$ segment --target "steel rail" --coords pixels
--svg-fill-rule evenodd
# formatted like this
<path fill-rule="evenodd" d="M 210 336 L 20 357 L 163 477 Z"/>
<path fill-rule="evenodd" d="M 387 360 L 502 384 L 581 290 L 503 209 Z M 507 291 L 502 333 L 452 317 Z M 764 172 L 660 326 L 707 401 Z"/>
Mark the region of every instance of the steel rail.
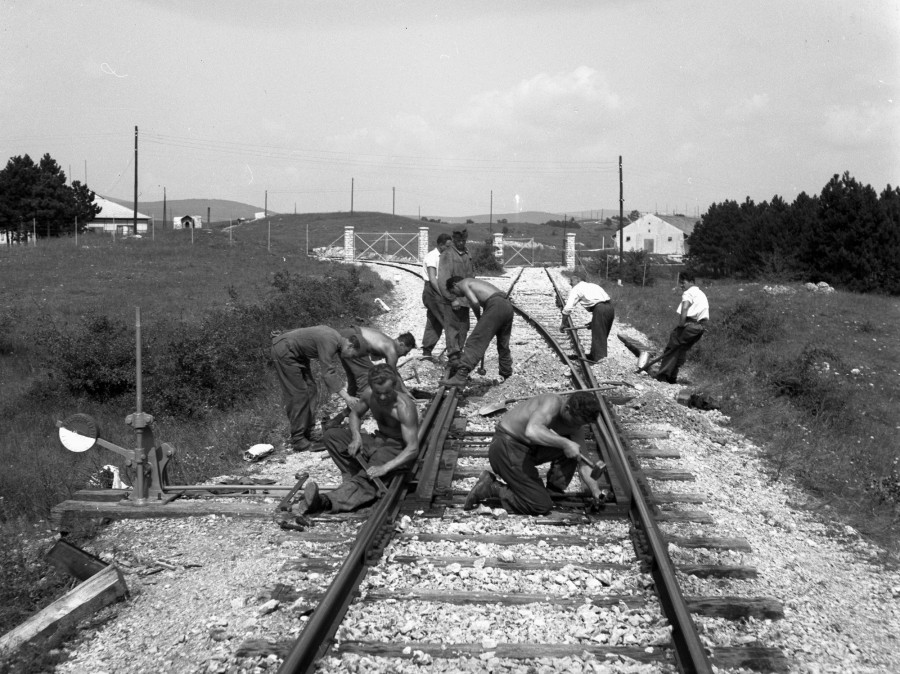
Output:
<path fill-rule="evenodd" d="M 617 457 L 617 462 L 626 468 L 623 474 L 631 495 L 629 512 L 632 523 L 644 532 L 651 555 L 651 573 L 663 611 L 672 626 L 672 636 L 676 660 L 679 670 L 686 673 L 711 673 L 712 669 L 705 649 L 702 644 L 677 580 L 675 569 L 668 554 L 666 544 L 655 520 L 625 457 L 625 451 L 616 432 L 614 422 L 608 406 L 602 396 L 598 396 L 600 402 L 602 423 L 591 424 L 606 444 L 609 455 Z M 587 383 L 589 387 L 596 385 L 596 379 L 589 365 L 584 365 L 585 378 L 576 377 L 580 385 Z M 558 303 L 562 306 L 562 295 L 549 272 L 545 270 L 556 293 Z M 575 348 L 581 353 L 582 347 L 574 331 L 571 336 Z"/>
<path fill-rule="evenodd" d="M 395 517 L 401 501 L 407 493 L 406 475 L 399 474 L 393 478 L 387 492 L 376 504 L 365 523 L 360 528 L 355 543 L 307 623 L 278 670 L 280 674 L 306 673 L 314 671 L 316 661 L 322 657 L 331 646 L 332 640 L 359 586 L 367 572 L 367 567 L 371 561 L 371 552 L 379 547 L 382 533 Z M 441 424 L 450 425 L 458 400 L 455 390 L 446 395 L 442 386 L 429 405 L 417 432 L 420 449 L 424 441 L 429 451 L 433 453 L 440 448 L 430 440 L 433 435 L 446 435 L 446 431 Z"/>

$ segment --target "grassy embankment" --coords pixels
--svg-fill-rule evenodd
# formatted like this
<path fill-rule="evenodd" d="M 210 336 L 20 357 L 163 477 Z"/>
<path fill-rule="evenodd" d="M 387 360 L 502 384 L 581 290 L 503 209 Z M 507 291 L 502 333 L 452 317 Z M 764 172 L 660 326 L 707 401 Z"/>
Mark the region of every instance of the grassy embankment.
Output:
<path fill-rule="evenodd" d="M 287 436 L 278 385 L 267 365 L 269 330 L 321 321 L 339 327 L 370 317 L 374 297 L 390 291 L 387 285 L 367 270 L 355 275 L 344 265 L 312 261 L 305 255 L 306 231 L 294 223 L 245 223 L 229 233 L 217 230 L 187 231 L 156 230 L 154 238 L 126 239 L 97 234 L 61 239 L 39 242 L 36 247 L 0 248 L 0 274 L 5 292 L 0 302 L 0 405 L 5 421 L 0 432 L 0 529 L 7 543 L 0 558 L 0 633 L 20 621 L 68 582 L 50 572 L 37 555 L 51 535 L 43 521 L 51 507 L 85 485 L 104 463 L 124 466 L 121 456 L 98 448 L 82 454 L 67 453 L 58 443 L 55 421 L 75 412 L 88 412 L 97 419 L 105 438 L 124 447 L 133 447 L 134 434 L 123 418 L 134 410 L 135 306 L 141 309 L 144 375 L 143 410 L 153 416 L 156 441 L 173 443 L 178 453 L 169 466 L 170 480 L 190 483 L 220 474 L 240 474 L 242 451 L 258 442 L 280 443 Z M 323 245 L 341 235 L 343 225 L 315 215 L 314 245 Z M 347 215 L 359 228 L 388 230 L 391 216 Z M 92 389 L 93 395 L 71 390 L 72 383 Z"/>
<path fill-rule="evenodd" d="M 764 283 L 715 282 L 710 285 L 698 279 L 712 306 L 709 331 L 690 353 L 685 370 L 693 387 L 701 387 L 720 397 L 733 429 L 751 437 L 765 448 L 772 480 L 791 479 L 820 498 L 821 504 L 896 553 L 900 521 L 900 304 L 896 298 L 838 292 L 824 294 L 807 291 L 799 282 L 784 286 L 792 292 L 773 294 L 763 291 Z M 671 283 L 660 283 L 650 288 L 607 286 L 616 302 L 617 318 L 645 332 L 660 349 L 676 323 L 680 291 Z"/>

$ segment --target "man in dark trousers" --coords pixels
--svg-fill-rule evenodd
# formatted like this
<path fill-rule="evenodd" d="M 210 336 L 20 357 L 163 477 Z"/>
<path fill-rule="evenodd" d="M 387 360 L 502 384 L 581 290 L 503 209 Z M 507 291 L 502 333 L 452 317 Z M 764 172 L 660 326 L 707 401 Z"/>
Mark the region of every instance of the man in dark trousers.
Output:
<path fill-rule="evenodd" d="M 490 466 L 506 484 L 500 483 L 491 471 L 484 471 L 466 498 L 464 509 L 470 510 L 486 499 L 496 498 L 507 511 L 529 515 L 544 515 L 553 509 L 552 495 L 563 495 L 577 468 L 583 481 L 597 503 L 604 501 L 599 484 L 591 476 L 592 467 L 579 461 L 579 453 L 584 453 L 584 425 L 594 420 L 600 412 L 600 405 L 594 393 L 577 392 L 568 396 L 546 393 L 522 402 L 505 414 L 498 424 L 489 449 Z M 550 462 L 545 486 L 539 476 L 537 466 Z"/>
<path fill-rule="evenodd" d="M 586 357 L 590 361 L 598 361 L 608 356 L 607 345 L 608 336 L 614 321 L 614 308 L 609 296 L 600 285 L 588 282 L 585 272 L 575 272 L 570 279 L 572 286 L 562 312 L 564 316 L 568 316 L 575 307 L 579 304 L 592 315 L 590 325 L 592 338 L 590 350 Z M 562 332 L 565 327 L 564 322 L 560 327 Z"/>
<path fill-rule="evenodd" d="M 484 280 L 454 276 L 447 280 L 446 285 L 448 291 L 457 297 L 465 298 L 471 307 L 481 309 L 481 314 L 475 327 L 465 342 L 464 351 L 455 374 L 440 381 L 441 386 L 464 386 L 470 372 L 483 357 L 492 339 L 496 336 L 499 361 L 499 375 L 505 379 L 512 375 L 512 358 L 509 345 L 514 316 L 513 307 L 503 291 Z"/>
<path fill-rule="evenodd" d="M 378 491 L 371 479 L 385 477 L 395 471 L 404 469 L 418 456 L 418 417 L 414 400 L 399 390 L 397 370 L 386 364 L 376 364 L 369 370 L 369 386 L 361 395 L 359 404 L 351 410 L 349 427 L 331 428 L 324 433 L 323 441 L 330 456 L 341 472 L 342 484 L 328 495 L 320 494 L 316 482 L 307 483 L 304 489 L 307 515 L 325 511 L 333 513 L 348 512 L 375 501 Z M 376 434 L 363 436 L 360 431 L 361 417 L 370 409 L 377 424 Z"/>
<path fill-rule="evenodd" d="M 471 278 L 475 276 L 473 262 L 467 250 L 467 229 L 452 232 L 452 244 L 441 254 L 438 272 L 438 286 L 444 300 L 444 326 L 450 374 L 453 374 L 458 366 L 470 325 L 469 306 L 467 301 L 456 296 L 447 289 L 446 282 L 452 277 Z"/>
<path fill-rule="evenodd" d="M 657 380 L 672 384 L 677 383 L 678 371 L 686 360 L 687 353 L 693 345 L 699 341 L 704 334 L 709 317 L 709 304 L 706 296 L 695 284 L 695 276 L 689 272 L 680 272 L 679 277 L 679 284 L 683 292 L 681 301 L 676 311 L 679 315 L 679 323 L 671 332 L 656 375 Z"/>
<path fill-rule="evenodd" d="M 384 359 L 387 364 L 396 370 L 399 358 L 406 355 L 416 347 L 414 337 L 408 332 L 402 333 L 395 339 L 373 328 L 361 326 L 338 330 L 342 336 L 348 338 L 356 336 L 360 344 L 360 349 L 355 355 L 348 357 L 341 355 L 340 359 L 347 376 L 348 383 L 347 390 L 350 395 L 358 397 L 369 385 L 368 377 L 374 361 Z M 323 430 L 341 424 L 350 414 L 349 406 L 329 421 L 323 421 Z M 398 388 L 409 396 L 410 393 L 399 376 Z"/>
<path fill-rule="evenodd" d="M 427 253 L 424 259 L 423 264 L 425 279 L 422 296 L 422 302 L 426 309 L 426 322 L 422 342 L 422 354 L 425 359 L 433 359 L 433 350 L 439 339 L 444 329 L 445 311 L 445 302 L 439 286 L 438 273 L 441 254 L 451 245 L 451 235 L 442 232 L 437 238 L 436 247 Z"/>
<path fill-rule="evenodd" d="M 351 357 L 359 351 L 360 345 L 357 337 L 343 338 L 335 329 L 322 325 L 301 328 L 275 335 L 272 339 L 271 353 L 282 389 L 284 409 L 289 420 L 290 438 L 294 451 L 309 451 L 314 448 L 309 436 L 315 424 L 315 412 L 317 388 L 310 369 L 311 360 L 318 358 L 321 365 L 322 375 L 329 389 L 340 396 L 352 408 L 359 400 L 350 395 L 338 373 L 337 355 Z"/>

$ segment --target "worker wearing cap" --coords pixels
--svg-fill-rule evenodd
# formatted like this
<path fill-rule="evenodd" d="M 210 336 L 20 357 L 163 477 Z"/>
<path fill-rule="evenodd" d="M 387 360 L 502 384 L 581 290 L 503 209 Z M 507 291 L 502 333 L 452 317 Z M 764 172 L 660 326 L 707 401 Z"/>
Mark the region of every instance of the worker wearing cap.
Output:
<path fill-rule="evenodd" d="M 660 365 L 656 375 L 657 380 L 672 384 L 677 383 L 678 371 L 685 361 L 689 349 L 699 341 L 704 334 L 709 317 L 709 304 L 706 296 L 695 284 L 695 276 L 689 272 L 680 272 L 679 277 L 679 284 L 683 292 L 677 311 L 679 315 L 679 323 L 672 331 L 662 356 Z"/>
<path fill-rule="evenodd" d="M 580 305 L 593 316 L 589 325 L 591 329 L 591 348 L 586 357 L 591 361 L 598 361 L 608 356 L 607 345 L 608 336 L 614 321 L 614 308 L 609 296 L 600 285 L 588 282 L 586 274 L 580 271 L 573 273 L 570 279 L 572 286 L 562 312 L 564 316 L 569 316 L 576 305 Z M 566 327 L 564 322 L 560 327 L 561 332 Z"/>
<path fill-rule="evenodd" d="M 443 299 L 445 320 L 444 325 L 447 353 L 450 366 L 450 375 L 454 374 L 458 367 L 470 325 L 469 300 L 452 294 L 447 288 L 447 280 L 452 277 L 471 278 L 475 276 L 473 263 L 467 248 L 467 229 L 452 231 L 452 243 L 440 256 L 438 272 L 438 289 Z"/>

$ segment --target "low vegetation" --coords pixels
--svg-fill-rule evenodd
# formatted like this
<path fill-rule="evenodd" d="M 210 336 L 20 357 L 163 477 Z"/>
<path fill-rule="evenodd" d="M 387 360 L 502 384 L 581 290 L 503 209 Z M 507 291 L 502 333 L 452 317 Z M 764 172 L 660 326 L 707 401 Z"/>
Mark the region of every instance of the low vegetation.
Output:
<path fill-rule="evenodd" d="M 719 398 L 734 430 L 752 437 L 768 456 L 772 480 L 790 480 L 821 497 L 821 503 L 896 553 L 900 526 L 900 336 L 900 308 L 893 298 L 840 291 L 811 291 L 801 284 L 767 286 L 763 284 L 698 280 L 711 303 L 711 320 L 705 337 L 691 350 L 685 371 L 691 376 L 681 384 L 704 389 Z M 676 321 L 680 290 L 671 282 L 650 287 L 627 285 L 620 287 L 602 281 L 616 302 L 617 318 L 642 330 L 661 349 Z"/>
<path fill-rule="evenodd" d="M 0 598 L 0 633 L 49 599 L 65 580 L 56 578 L 40 560 L 50 536 L 45 520 L 53 506 L 91 483 L 105 463 L 119 466 L 127 483 L 132 477 L 117 454 L 97 449 L 79 455 L 66 452 L 57 442 L 55 421 L 77 411 L 94 415 L 106 439 L 126 448 L 134 445 L 133 431 L 123 419 L 135 409 L 135 306 L 141 306 L 143 410 L 153 415 L 156 440 L 173 444 L 178 452 L 167 468 L 173 483 L 194 483 L 218 475 L 242 472 L 241 452 L 259 442 L 281 443 L 286 434 L 278 386 L 268 369 L 271 331 L 324 323 L 339 327 L 367 321 L 378 310 L 373 300 L 389 287 L 371 271 L 341 264 L 311 260 L 295 247 L 291 255 L 270 256 L 267 247 L 228 244 L 227 233 L 196 232 L 193 246 L 190 232 L 162 231 L 150 239 L 114 239 L 101 235 L 85 235 L 76 249 L 74 237 L 42 240 L 37 247 L 0 248 L 0 265 L 8 282 L 0 310 L 0 409 L 7 421 L 0 432 L 0 529 L 10 542 L 1 559 L 3 594 Z M 287 240 L 278 241 L 286 254 Z"/>

